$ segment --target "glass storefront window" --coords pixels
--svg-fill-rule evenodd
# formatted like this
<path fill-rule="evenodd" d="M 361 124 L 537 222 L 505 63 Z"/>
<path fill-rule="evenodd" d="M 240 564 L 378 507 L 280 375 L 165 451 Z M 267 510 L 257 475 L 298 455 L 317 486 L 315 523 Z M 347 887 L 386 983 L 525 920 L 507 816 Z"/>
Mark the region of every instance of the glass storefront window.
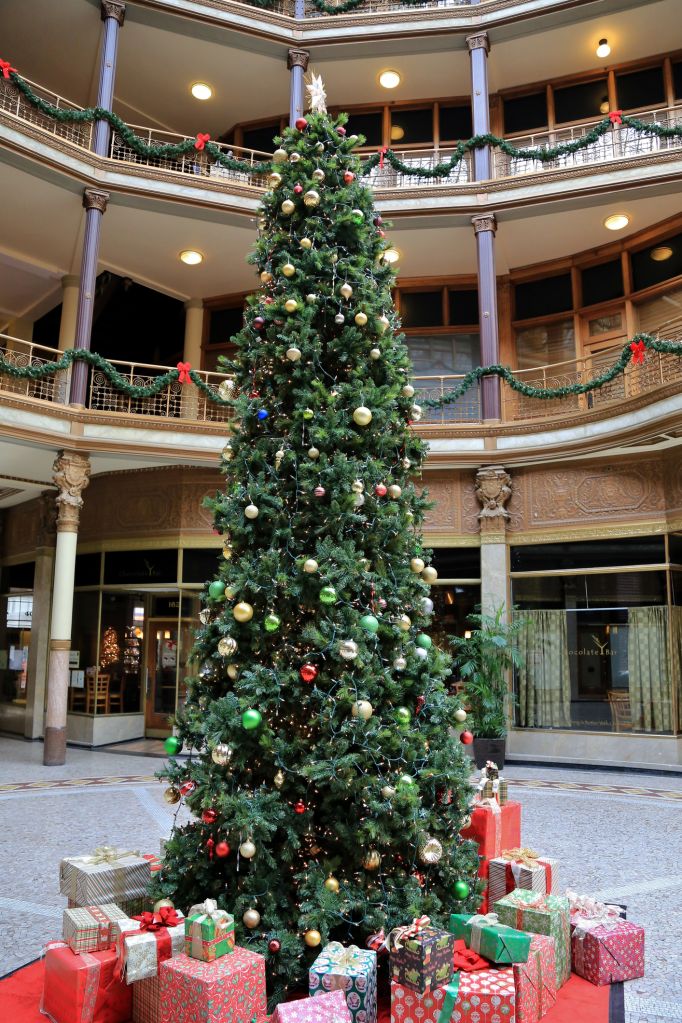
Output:
<path fill-rule="evenodd" d="M 0 597 L 0 728 L 9 731 L 23 733 L 27 690 L 27 672 L 31 633 L 33 597 L 31 593 L 10 593 Z"/>

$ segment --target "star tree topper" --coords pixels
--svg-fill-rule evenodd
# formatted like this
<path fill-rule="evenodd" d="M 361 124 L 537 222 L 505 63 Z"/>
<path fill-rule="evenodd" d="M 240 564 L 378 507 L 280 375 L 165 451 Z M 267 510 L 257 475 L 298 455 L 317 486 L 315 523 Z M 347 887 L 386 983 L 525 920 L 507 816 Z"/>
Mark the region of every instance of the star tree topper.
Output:
<path fill-rule="evenodd" d="M 321 75 L 316 75 L 312 73 L 309 82 L 306 83 L 306 88 L 309 94 L 309 103 L 311 112 L 316 113 L 327 113 L 326 102 L 326 93 Z"/>

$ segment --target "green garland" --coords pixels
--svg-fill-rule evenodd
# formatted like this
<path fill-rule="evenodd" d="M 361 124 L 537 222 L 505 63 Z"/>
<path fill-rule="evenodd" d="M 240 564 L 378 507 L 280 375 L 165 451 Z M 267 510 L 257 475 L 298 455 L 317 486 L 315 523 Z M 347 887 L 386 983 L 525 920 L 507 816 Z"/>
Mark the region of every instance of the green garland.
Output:
<path fill-rule="evenodd" d="M 497 365 L 477 368 L 464 376 L 458 386 L 437 399 L 423 399 L 422 404 L 430 408 L 440 408 L 457 400 L 484 377 L 496 376 L 502 379 L 515 391 L 529 398 L 549 400 L 584 394 L 602 387 L 624 372 L 630 361 L 642 362 L 646 348 L 660 353 L 682 356 L 682 342 L 658 339 L 649 334 L 639 332 L 632 340 L 625 343 L 619 356 L 612 366 L 586 383 L 577 383 L 555 388 L 538 388 L 518 379 L 508 367 Z M 134 399 L 142 399 L 155 396 L 181 377 L 180 368 L 169 369 L 148 385 L 134 385 L 105 358 L 86 349 L 67 349 L 58 360 L 30 366 L 18 366 L 5 357 L 0 357 L 0 376 L 5 375 L 20 379 L 39 380 L 67 368 L 75 362 L 82 361 L 100 370 L 120 392 Z M 189 369 L 188 374 L 193 383 L 212 401 L 221 406 L 233 407 L 235 398 L 223 399 L 195 370 Z"/>
<path fill-rule="evenodd" d="M 499 149 L 511 158 L 545 163 L 587 148 L 607 134 L 614 127 L 608 115 L 582 137 L 552 146 L 518 147 L 508 140 L 490 133 L 475 135 L 468 140 L 458 142 L 450 158 L 432 167 L 415 166 L 405 163 L 390 148 L 383 152 L 383 159 L 395 170 L 405 175 L 431 179 L 447 177 L 461 162 L 467 153 L 488 146 Z M 71 110 L 59 108 L 40 98 L 17 72 L 13 70 L 8 74 L 12 82 L 32 106 L 61 123 L 87 123 L 102 119 L 107 122 L 133 151 L 144 158 L 178 158 L 196 152 L 195 139 L 188 138 L 179 143 L 154 144 L 145 142 L 117 114 L 100 107 Z M 276 165 L 271 160 L 253 163 L 228 156 L 216 143 L 207 141 L 203 149 L 216 164 L 236 172 L 263 175 L 271 172 Z M 622 124 L 642 134 L 664 138 L 682 138 L 682 125 L 666 126 L 623 115 L 621 119 Z M 363 161 L 361 175 L 368 176 L 382 161 L 382 153 L 378 152 Z M 313 0 L 317 4 L 324 4 L 326 0 Z M 346 5 L 356 0 L 345 0 Z"/>

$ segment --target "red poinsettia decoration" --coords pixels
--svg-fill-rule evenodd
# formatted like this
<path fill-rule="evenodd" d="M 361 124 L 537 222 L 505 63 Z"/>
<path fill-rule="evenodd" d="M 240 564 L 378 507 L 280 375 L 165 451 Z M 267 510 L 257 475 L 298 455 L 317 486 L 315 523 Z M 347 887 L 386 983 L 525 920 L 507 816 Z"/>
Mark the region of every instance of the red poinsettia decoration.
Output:
<path fill-rule="evenodd" d="M 642 340 L 630 343 L 630 349 L 632 352 L 632 364 L 640 364 L 644 362 L 646 349 L 645 342 Z"/>

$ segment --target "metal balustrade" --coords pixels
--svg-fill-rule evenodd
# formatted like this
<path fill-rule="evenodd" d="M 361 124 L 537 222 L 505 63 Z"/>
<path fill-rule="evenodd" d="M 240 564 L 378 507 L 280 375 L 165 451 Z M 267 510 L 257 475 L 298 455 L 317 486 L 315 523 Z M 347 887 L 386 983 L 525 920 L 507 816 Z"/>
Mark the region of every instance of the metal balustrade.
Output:
<path fill-rule="evenodd" d="M 34 107 L 14 85 L 11 80 L 0 77 L 0 110 L 9 114 L 51 135 L 85 149 L 91 149 L 93 124 L 88 122 L 62 122 Z M 27 79 L 26 80 L 34 92 L 43 100 L 61 110 L 81 110 L 82 108 L 57 94 Z"/>
<path fill-rule="evenodd" d="M 472 165 L 472 153 L 467 153 L 459 163 L 455 165 L 449 175 L 436 178 L 424 178 L 414 175 L 407 174 L 393 168 L 387 160 L 382 167 L 376 166 L 365 179 L 372 188 L 378 191 L 393 189 L 410 189 L 421 186 L 466 184 L 473 180 Z M 450 159 L 454 151 L 453 147 L 441 149 L 427 149 L 391 150 L 405 165 L 431 169 L 437 165 Z"/>
<path fill-rule="evenodd" d="M 346 14 L 370 15 L 405 14 L 422 11 L 445 10 L 452 11 L 463 7 L 469 16 L 468 7 L 477 4 L 480 0 L 423 0 L 417 3 L 404 3 L 399 0 L 364 0 L 361 4 Z M 311 0 L 305 0 L 305 20 L 331 16 L 318 10 Z M 327 0 L 328 3 L 333 4 L 335 0 Z M 249 3 L 253 0 L 243 0 L 243 2 Z"/>

